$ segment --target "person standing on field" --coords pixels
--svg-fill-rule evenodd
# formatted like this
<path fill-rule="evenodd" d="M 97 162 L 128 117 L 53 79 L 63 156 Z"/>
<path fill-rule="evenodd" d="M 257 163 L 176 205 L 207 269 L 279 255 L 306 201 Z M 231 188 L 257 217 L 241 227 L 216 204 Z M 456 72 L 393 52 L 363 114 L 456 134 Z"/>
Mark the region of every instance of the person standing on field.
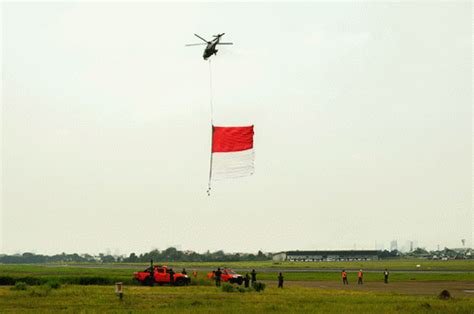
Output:
<path fill-rule="evenodd" d="M 363 273 L 361 268 L 358 273 L 358 284 L 361 284 L 359 285 L 363 284 Z"/>
<path fill-rule="evenodd" d="M 278 288 L 283 288 L 283 284 L 284 278 L 281 272 L 280 271 L 278 278 Z"/>
<path fill-rule="evenodd" d="M 385 269 L 384 274 L 384 283 L 387 284 L 388 284 L 388 281 L 389 273 L 387 269 Z"/>
<path fill-rule="evenodd" d="M 172 268 L 171 270 L 170 268 L 169 272 L 170 280 L 170 284 L 171 286 L 174 285 L 174 274 L 175 274 Z"/>
<path fill-rule="evenodd" d="M 254 268 L 251 273 L 251 280 L 252 286 L 254 285 L 256 281 L 256 276 L 257 274 Z"/>
<path fill-rule="evenodd" d="M 343 285 L 348 285 L 348 283 L 347 274 L 345 270 L 344 271 L 343 269 L 342 274 Z"/>
<path fill-rule="evenodd" d="M 148 278 L 150 285 L 153 285 L 154 281 L 154 270 L 153 261 L 151 258 L 150 263 L 150 267 L 148 268 L 149 272 L 149 280 Z"/>
<path fill-rule="evenodd" d="M 249 288 L 250 277 L 248 273 L 247 272 L 244 278 L 244 284 L 245 288 Z"/>
<path fill-rule="evenodd" d="M 221 286 L 221 277 L 222 273 L 220 269 L 219 267 L 215 273 L 215 277 L 216 285 L 217 287 Z"/>

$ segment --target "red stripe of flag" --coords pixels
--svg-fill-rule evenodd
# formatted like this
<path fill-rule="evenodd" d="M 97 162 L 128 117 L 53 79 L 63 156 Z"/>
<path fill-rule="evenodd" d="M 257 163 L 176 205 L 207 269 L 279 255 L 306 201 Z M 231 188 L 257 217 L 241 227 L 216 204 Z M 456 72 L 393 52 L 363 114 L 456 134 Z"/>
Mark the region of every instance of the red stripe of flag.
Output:
<path fill-rule="evenodd" d="M 253 134 L 254 136 L 253 124 L 252 126 L 236 127 L 223 127 L 213 126 L 212 152 L 234 152 L 246 150 L 253 148 Z"/>

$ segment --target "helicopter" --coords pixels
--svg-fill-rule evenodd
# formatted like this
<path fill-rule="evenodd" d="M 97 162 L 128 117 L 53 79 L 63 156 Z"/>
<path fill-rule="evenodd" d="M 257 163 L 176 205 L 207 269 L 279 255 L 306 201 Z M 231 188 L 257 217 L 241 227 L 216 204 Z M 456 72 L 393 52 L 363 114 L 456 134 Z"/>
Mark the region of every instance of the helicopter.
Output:
<path fill-rule="evenodd" d="M 213 35 L 214 39 L 210 41 L 208 41 L 202 37 L 196 34 L 193 34 L 197 37 L 205 42 L 205 43 L 188 44 L 185 46 L 188 46 L 207 45 L 204 51 L 203 55 L 203 59 L 206 60 L 212 56 L 212 55 L 216 55 L 217 51 L 216 46 L 219 45 L 231 45 L 234 43 L 224 42 L 220 42 L 220 38 L 226 33 L 222 33 L 217 35 Z"/>

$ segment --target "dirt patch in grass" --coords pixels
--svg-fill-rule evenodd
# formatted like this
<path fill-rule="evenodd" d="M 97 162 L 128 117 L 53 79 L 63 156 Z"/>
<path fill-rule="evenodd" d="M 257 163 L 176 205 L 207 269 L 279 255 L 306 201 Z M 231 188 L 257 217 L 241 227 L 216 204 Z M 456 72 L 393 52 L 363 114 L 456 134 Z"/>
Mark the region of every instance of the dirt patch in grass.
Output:
<path fill-rule="evenodd" d="M 385 284 L 382 282 L 368 282 L 358 286 L 357 282 L 350 282 L 348 286 L 344 286 L 342 282 L 330 281 L 287 281 L 283 284 L 288 287 L 297 286 L 313 288 L 326 289 L 357 291 L 371 291 L 403 294 L 412 295 L 425 295 L 438 296 L 442 290 L 448 290 L 453 297 L 474 297 L 474 293 L 469 293 L 470 290 L 474 291 L 474 282 L 466 281 L 452 281 L 424 282 L 420 281 L 416 282 L 396 282 Z M 277 286 L 277 281 L 264 281 L 273 287 Z"/>

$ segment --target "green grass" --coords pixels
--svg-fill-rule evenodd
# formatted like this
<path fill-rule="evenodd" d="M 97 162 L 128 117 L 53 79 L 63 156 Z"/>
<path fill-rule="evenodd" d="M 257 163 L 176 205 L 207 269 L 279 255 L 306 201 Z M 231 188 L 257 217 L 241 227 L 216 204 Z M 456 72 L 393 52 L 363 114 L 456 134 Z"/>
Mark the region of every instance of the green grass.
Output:
<path fill-rule="evenodd" d="M 0 265 L 0 280 L 7 278 L 17 281 L 31 281 L 34 286 L 29 285 L 25 291 L 21 290 L 17 291 L 10 286 L 0 286 L 0 312 L 55 312 L 59 311 L 82 312 L 152 312 L 160 310 L 166 313 L 220 313 L 224 312 L 247 313 L 265 312 L 342 313 L 348 312 L 363 313 L 474 313 L 474 298 L 456 298 L 444 301 L 432 296 L 415 296 L 383 292 L 344 290 L 327 290 L 295 286 L 287 287 L 282 291 L 269 284 L 265 292 L 227 293 L 212 286 L 212 282 L 205 277 L 207 271 L 198 270 L 198 278 L 192 283 L 198 285 L 186 287 L 144 287 L 133 285 L 132 276 L 134 270 L 108 267 L 98 268 L 63 267 L 59 265 Z M 446 270 L 455 269 L 468 269 L 473 271 L 466 273 L 438 272 L 440 273 L 392 272 L 390 276 L 390 282 L 405 281 L 439 281 L 474 281 L 474 270 L 468 267 L 472 263 L 449 261 L 444 264 Z M 277 280 L 277 271 L 259 272 L 259 268 L 285 267 L 289 269 L 313 267 L 308 265 L 321 263 L 287 263 L 270 267 L 267 262 L 248 264 L 225 265 L 237 268 L 258 269 L 258 280 Z M 324 272 L 284 272 L 285 281 L 340 281 L 340 273 Z M 168 263 L 179 271 L 184 265 L 191 274 L 193 267 L 214 268 L 221 265 L 206 263 Z M 125 283 L 125 296 L 122 302 L 115 296 L 113 282 L 121 281 Z M 381 272 L 372 273 L 366 272 L 364 278 L 366 282 L 383 280 Z M 55 282 L 63 284 L 59 289 L 48 288 L 47 282 Z M 334 267 L 335 263 L 330 263 L 328 268 L 351 268 L 347 263 Z M 351 271 L 348 278 L 351 283 L 356 282 L 356 273 Z M 378 270 L 381 264 L 368 264 Z M 145 268 L 146 264 L 136 264 L 138 269 Z M 102 285 L 79 285 L 96 282 Z M 438 267 L 438 263 L 430 265 Z"/>
<path fill-rule="evenodd" d="M 215 268 L 225 266 L 231 268 L 245 268 L 249 269 L 258 268 L 275 268 L 306 269 L 310 268 L 319 269 L 340 269 L 344 268 L 349 269 L 357 269 L 362 268 L 366 270 L 373 269 L 407 270 L 438 270 L 442 271 L 455 270 L 469 270 L 474 271 L 474 259 L 468 260 L 451 260 L 445 261 L 437 260 L 415 259 L 387 259 L 387 260 L 352 262 L 279 262 L 267 261 L 245 262 L 177 262 L 155 261 L 155 264 L 172 265 L 176 269 L 180 269 L 184 267 L 189 270 L 194 267 Z M 116 263 L 112 264 L 98 264 L 103 266 L 110 265 L 135 266 L 141 267 L 148 264 L 146 263 Z M 75 265 L 98 265 L 89 263 L 72 263 Z M 420 265 L 420 268 L 415 266 Z"/>
<path fill-rule="evenodd" d="M 389 277 L 391 282 L 406 281 L 474 281 L 474 272 L 468 273 L 391 273 Z M 312 281 L 337 281 L 341 280 L 341 273 L 327 272 L 301 272 L 297 273 L 289 272 L 284 274 L 285 280 L 295 281 L 293 280 Z M 372 273 L 364 272 L 364 281 L 368 282 L 383 281 L 383 273 Z M 277 280 L 278 273 L 258 273 L 258 279 L 265 280 Z M 348 272 L 348 281 L 357 282 L 357 272 Z"/>
<path fill-rule="evenodd" d="M 18 281 L 22 281 L 32 285 L 38 285 L 49 281 L 54 280 L 62 284 L 72 284 L 85 285 L 90 284 L 109 285 L 121 281 L 128 285 L 134 284 L 133 277 L 134 269 L 110 268 L 94 268 L 66 267 L 46 265 L 0 265 L 0 285 L 13 285 Z M 444 272 L 423 273 L 419 272 L 392 272 L 390 276 L 390 281 L 474 281 L 474 271 L 466 273 Z M 340 274 L 333 272 L 284 272 L 285 280 L 336 281 L 340 281 Z M 255 267 L 258 272 L 258 278 L 262 280 L 276 280 L 278 275 L 277 272 L 259 272 L 259 268 Z M 373 273 L 365 272 L 364 281 L 382 281 L 382 272 Z M 202 285 L 209 281 L 205 278 L 207 271 L 198 270 L 198 281 Z M 348 272 L 349 280 L 356 281 L 356 272 Z M 193 266 L 189 264 L 185 266 L 190 274 Z M 182 268 L 172 264 L 175 270 L 179 271 Z M 143 269 L 147 265 L 141 265 Z M 246 272 L 240 272 L 243 276 Z M 213 266 L 208 266 L 209 270 Z"/>
<path fill-rule="evenodd" d="M 0 265 L 0 285 L 4 284 L 13 284 L 17 281 L 22 281 L 32 285 L 36 285 L 44 283 L 48 281 L 54 280 L 60 283 L 79 284 L 83 285 L 92 284 L 112 284 L 119 281 L 129 284 L 133 284 L 133 270 L 127 269 L 119 269 L 109 268 L 105 269 L 68 267 L 51 267 L 43 265 Z"/>
<path fill-rule="evenodd" d="M 433 296 L 415 296 L 359 291 L 324 290 L 311 288 L 293 287 L 281 290 L 271 287 L 262 292 L 234 293 L 227 293 L 215 287 L 147 287 L 125 286 L 124 291 L 124 298 L 122 302 L 115 296 L 113 286 L 81 286 L 69 285 L 56 290 L 43 290 L 39 287 L 30 287 L 25 291 L 13 291 L 6 287 L 0 287 L 0 306 L 1 312 L 47 312 L 51 313 L 60 311 L 79 312 L 150 312 L 158 311 L 168 313 L 261 313 L 270 312 L 293 313 L 398 313 L 472 313 L 474 309 L 474 298 L 457 298 L 449 300 L 440 300 Z"/>
<path fill-rule="evenodd" d="M 398 259 L 394 260 L 365 261 L 359 262 L 275 262 L 271 261 L 255 262 L 228 262 L 224 263 L 206 262 L 191 263 L 177 262 L 169 263 L 161 262 L 163 264 L 171 264 L 178 269 L 181 268 L 204 267 L 215 268 L 223 266 L 231 268 L 246 268 L 250 269 L 257 268 L 275 268 L 306 269 L 310 268 L 319 269 L 359 269 L 361 268 L 366 270 L 373 269 L 383 269 L 387 268 L 391 270 L 468 270 L 474 271 L 474 260 L 460 260 L 438 261 L 434 261 L 422 259 Z M 127 264 L 130 265 L 138 265 L 136 264 Z M 420 264 L 420 267 L 415 267 Z"/>

